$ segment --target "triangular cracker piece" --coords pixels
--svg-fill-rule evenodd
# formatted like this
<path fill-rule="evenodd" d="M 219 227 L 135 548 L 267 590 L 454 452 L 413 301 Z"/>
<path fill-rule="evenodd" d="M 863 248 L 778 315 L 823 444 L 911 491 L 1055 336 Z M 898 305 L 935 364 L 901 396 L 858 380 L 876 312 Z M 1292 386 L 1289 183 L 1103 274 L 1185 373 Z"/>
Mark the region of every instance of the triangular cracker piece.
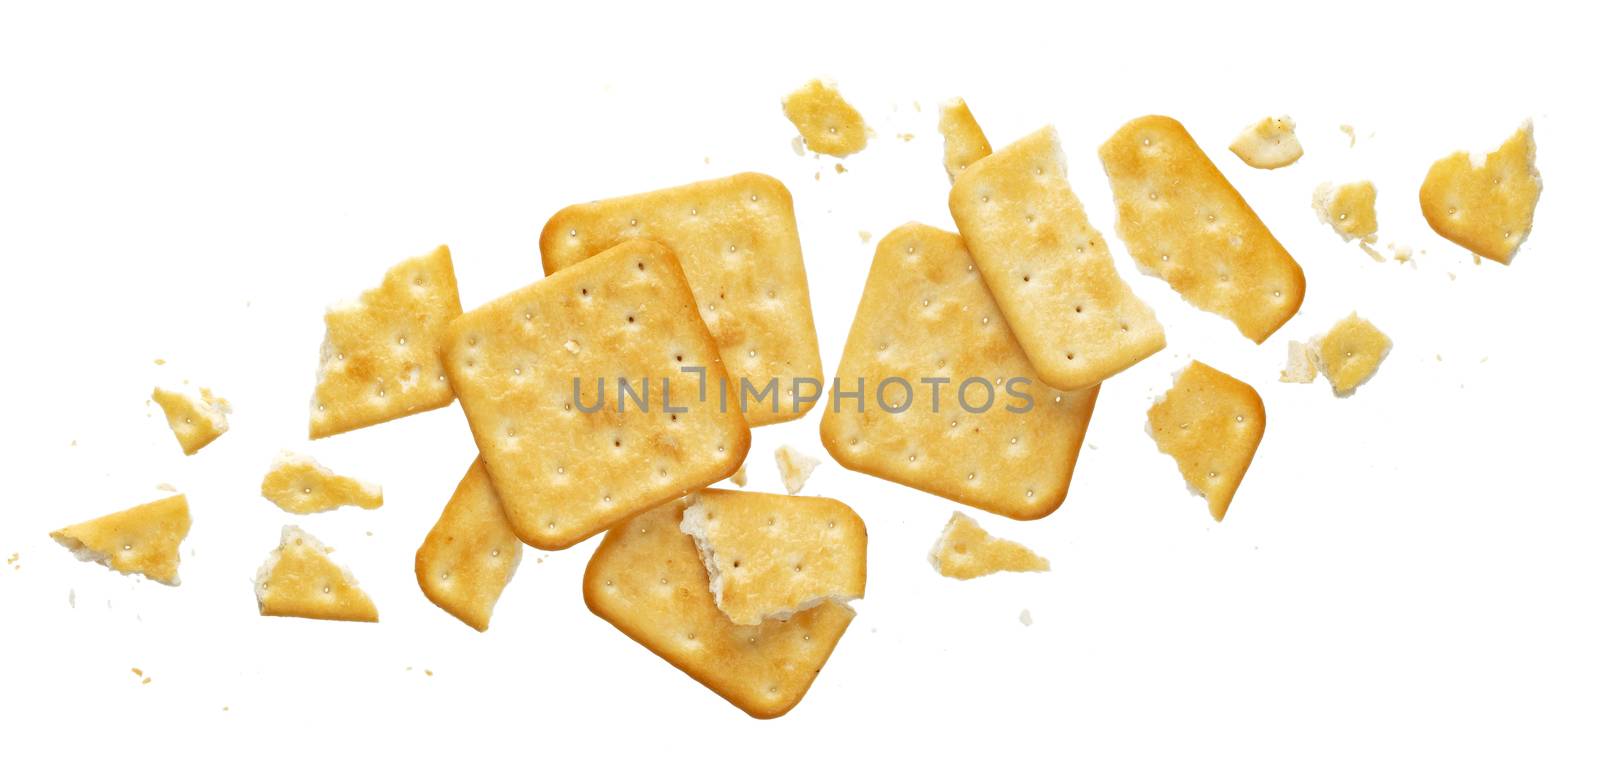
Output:
<path fill-rule="evenodd" d="M 587 567 L 584 579 L 585 604 L 598 616 L 753 717 L 772 718 L 785 714 L 802 699 L 856 613 L 851 609 L 830 599 L 785 621 L 769 620 L 757 626 L 737 626 L 718 608 L 711 593 L 708 576 L 691 537 L 679 530 L 684 504 L 676 500 L 621 523 L 608 531 Z"/>
<path fill-rule="evenodd" d="M 1211 515 L 1218 521 L 1222 519 L 1251 462 L 1263 435 L 1266 416 L 1261 398 L 1250 385 L 1198 361 L 1193 361 L 1177 376 L 1172 388 L 1148 410 L 1148 429 L 1159 450 L 1174 458 L 1190 490 L 1206 498 Z"/>
<path fill-rule="evenodd" d="M 330 307 L 324 317 L 327 330 L 321 353 L 316 389 L 311 404 L 310 437 L 321 438 L 448 405 L 454 397 L 438 356 L 443 327 L 462 312 L 448 247 L 440 246 L 429 254 L 409 259 L 389 269 L 380 287 L 363 292 L 358 300 Z"/>
<path fill-rule="evenodd" d="M 1232 143 L 1229 148 L 1247 165 L 1260 169 L 1276 169 L 1292 164 L 1302 156 L 1303 149 L 1295 133 L 1295 124 L 1291 118 L 1284 116 L 1275 118 L 1269 116 L 1246 128 Z"/>
<path fill-rule="evenodd" d="M 520 561 L 522 544 L 511 528 L 481 460 L 475 459 L 415 556 L 415 571 L 420 587 L 430 601 L 480 632 L 487 630 L 495 603 L 515 572 Z"/>
<path fill-rule="evenodd" d="M 955 512 L 928 557 L 935 568 L 942 576 L 965 580 L 1001 572 L 1040 572 L 1049 570 L 1049 562 L 1019 543 L 991 536 L 969 517 L 960 512 Z"/>
<path fill-rule="evenodd" d="M 865 588 L 867 531 L 863 522 L 846 504 L 830 499 L 707 489 L 694 496 L 683 513 L 680 530 L 693 537 L 710 579 L 710 590 L 718 606 L 736 625 L 755 626 L 767 619 L 784 619 L 829 600 L 844 602 L 862 597 Z"/>
<path fill-rule="evenodd" d="M 327 555 L 331 550 L 295 525 L 287 525 L 283 528 L 280 544 L 257 571 L 255 586 L 260 614 L 264 616 L 297 617 L 313 619 L 370 622 L 378 622 L 378 611 L 349 571 L 332 562 Z"/>
<path fill-rule="evenodd" d="M 1321 372 L 1328 378 L 1336 396 L 1347 397 L 1373 376 L 1392 348 L 1392 341 L 1371 323 L 1353 312 L 1337 323 L 1326 333 L 1314 340 L 1311 348 Z"/>
<path fill-rule="evenodd" d="M 338 475 L 309 457 L 284 451 L 276 459 L 262 481 L 262 495 L 287 512 L 298 514 L 317 513 L 351 505 L 374 510 L 383 504 L 382 488 L 378 485 Z"/>
<path fill-rule="evenodd" d="M 152 392 L 152 398 L 161 408 L 185 455 L 191 455 L 219 437 L 229 429 L 226 415 L 232 411 L 226 399 L 215 397 L 208 388 L 201 388 L 198 399 L 182 392 L 158 387 Z"/>
<path fill-rule="evenodd" d="M 52 532 L 50 536 L 83 560 L 98 562 L 122 574 L 140 574 L 154 581 L 173 586 L 178 586 L 179 546 L 190 529 L 189 509 L 185 496 L 180 494 L 114 513 Z"/>
<path fill-rule="evenodd" d="M 811 474 L 820 463 L 818 459 L 805 454 L 787 445 L 782 445 L 775 450 L 775 460 L 783 483 L 788 494 L 793 495 L 800 491 Z"/>
<path fill-rule="evenodd" d="M 1438 234 L 1478 255 L 1503 263 L 1509 263 L 1531 231 L 1535 208 L 1542 190 L 1542 181 L 1535 164 L 1535 147 L 1531 122 L 1525 122 L 1499 149 L 1485 156 L 1459 151 L 1434 163 L 1430 169 L 1419 192 L 1421 208 L 1428 223 Z"/>

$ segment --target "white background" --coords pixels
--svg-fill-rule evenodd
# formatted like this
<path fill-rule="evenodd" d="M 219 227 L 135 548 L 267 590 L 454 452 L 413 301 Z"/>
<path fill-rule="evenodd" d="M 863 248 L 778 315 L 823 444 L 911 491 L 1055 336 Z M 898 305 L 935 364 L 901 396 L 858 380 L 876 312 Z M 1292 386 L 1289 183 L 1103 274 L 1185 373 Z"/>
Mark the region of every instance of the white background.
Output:
<path fill-rule="evenodd" d="M 281 4 L 244 8 L 8 3 L 0 8 L 0 329 L 5 336 L 0 557 L 20 556 L 0 571 L 0 776 L 25 778 L 89 771 L 131 778 L 347 772 L 450 778 L 491 771 L 521 777 L 745 777 L 1047 773 L 1103 778 L 1596 777 L 1600 705 L 1594 403 L 1596 118 L 1591 23 L 1542 4 L 1222 4 L 1179 1 L 1036 7 L 989 2 L 879 9 L 866 3 L 708 7 L 682 3 L 485 10 Z M 949 228 L 936 104 L 963 94 L 997 147 L 1047 122 L 1059 126 L 1073 183 L 1097 228 L 1113 236 L 1113 210 L 1095 148 L 1124 121 L 1153 111 L 1179 117 L 1307 270 L 1303 311 L 1260 348 L 1137 270 L 1114 238 L 1117 264 L 1166 326 L 1170 347 L 1105 384 L 1066 504 L 1048 519 L 1023 524 L 974 512 L 985 525 L 1050 557 L 1052 573 L 957 582 L 936 577 L 924 558 L 954 504 L 824 463 L 804 490 L 846 500 L 869 522 L 869 596 L 806 700 L 779 721 L 755 722 L 586 612 L 579 577 L 595 541 L 552 555 L 530 550 L 482 636 L 427 603 L 412 578 L 412 556 L 474 452 L 458 406 L 311 444 L 304 434 L 325 306 L 376 284 L 389 264 L 448 242 L 467 308 L 538 277 L 537 232 L 560 206 L 752 169 L 780 177 L 794 193 L 825 367 L 836 365 L 874 248 L 858 239 L 913 219 Z M 1144 410 L 1191 356 L 1251 382 L 1268 405 L 1267 435 L 1225 522 L 1216 524 L 1144 432 Z M 1534 118 L 1545 187 L 1532 236 L 1512 266 L 1481 264 L 1426 229 L 1414 197 L 1430 162 L 1458 148 L 1492 150 L 1526 117 Z M 161 481 L 188 492 L 195 518 L 176 590 L 81 563 L 46 537 L 49 529 L 159 497 Z M 301 522 L 354 570 L 383 613 L 377 626 L 258 618 L 249 581 L 286 522 Z M 1394 337 L 1394 353 L 1353 398 L 1277 381 L 1286 339 L 1313 336 L 1354 308 Z M 832 75 L 877 132 L 869 148 L 843 164 L 794 155 L 779 97 L 814 75 Z M 291 518 L 258 496 L 260 476 L 281 447 L 385 485 L 385 508 Z M 1374 262 L 1317 222 L 1308 203 L 1318 181 L 1375 180 L 1382 238 L 1421 250 L 1414 265 Z M 189 379 L 233 400 L 232 432 L 188 459 L 146 399 L 152 384 Z M 1284 171 L 1251 171 L 1224 149 L 1239 128 L 1269 112 L 1295 117 L 1307 155 Z M 785 442 L 822 457 L 818 413 L 755 433 L 750 488 L 780 490 L 771 450 Z"/>

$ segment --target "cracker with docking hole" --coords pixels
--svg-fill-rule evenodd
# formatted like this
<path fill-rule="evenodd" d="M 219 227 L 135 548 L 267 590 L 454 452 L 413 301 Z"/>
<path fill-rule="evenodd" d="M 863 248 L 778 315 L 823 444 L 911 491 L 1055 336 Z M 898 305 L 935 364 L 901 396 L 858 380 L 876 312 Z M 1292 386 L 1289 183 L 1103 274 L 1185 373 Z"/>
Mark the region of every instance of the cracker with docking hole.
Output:
<path fill-rule="evenodd" d="M 1148 431 L 1160 450 L 1174 459 L 1190 490 L 1206 499 L 1210 513 L 1216 521 L 1222 520 L 1252 460 L 1264 432 L 1266 417 L 1262 399 L 1251 386 L 1204 363 L 1193 361 L 1177 375 L 1172 387 L 1152 405 L 1148 412 Z"/>
<path fill-rule="evenodd" d="M 642 511 L 732 475 L 745 460 L 751 432 L 733 400 L 723 405 L 717 390 L 727 377 L 711 334 L 696 313 L 694 296 L 672 252 L 658 242 L 639 240 L 626 242 L 461 316 L 449 327 L 444 349 L 445 363 L 491 480 L 518 538 L 546 551 L 568 547 Z M 623 389 L 617 378 L 626 380 L 633 391 Z"/>
<path fill-rule="evenodd" d="M 197 397 L 175 390 L 156 387 L 152 393 L 152 399 L 160 406 L 170 427 L 185 455 L 192 455 L 219 437 L 228 430 L 227 416 L 232 410 L 226 399 L 214 396 L 209 388 L 201 388 Z"/>
<path fill-rule="evenodd" d="M 1532 123 L 1528 120 L 1494 152 L 1482 155 L 1460 151 L 1433 163 L 1418 193 L 1425 220 L 1438 234 L 1478 255 L 1508 265 L 1532 230 L 1534 212 L 1543 186 L 1536 165 Z"/>
<path fill-rule="evenodd" d="M 287 525 L 282 528 L 280 543 L 258 570 L 255 581 L 255 589 L 260 616 L 268 616 L 363 622 L 378 622 L 377 609 L 349 571 L 333 562 L 328 556 L 331 550 L 297 526 Z"/>
<path fill-rule="evenodd" d="M 941 104 L 938 128 L 944 140 L 944 166 L 953 184 L 958 175 L 973 163 L 992 153 L 992 147 L 963 99 L 958 97 Z"/>
<path fill-rule="evenodd" d="M 1067 179 L 1066 166 L 1054 128 L 1048 126 L 976 162 L 957 178 L 949 197 L 949 207 L 963 239 L 1007 323 L 1038 374 L 1050 386 L 1064 390 L 1086 389 L 1142 360 L 1165 346 L 1165 336 L 1150 307 L 1137 298 L 1116 270 L 1104 238 L 1090 224 Z"/>
<path fill-rule="evenodd" d="M 1303 149 L 1295 133 L 1295 125 L 1292 119 L 1286 116 L 1273 118 L 1269 116 L 1244 129 L 1228 148 L 1249 166 L 1259 169 L 1275 169 L 1285 167 L 1301 158 Z"/>
<path fill-rule="evenodd" d="M 191 522 L 186 496 L 178 494 L 63 528 L 50 533 L 51 538 L 75 554 L 80 560 L 97 562 L 121 574 L 139 574 L 153 581 L 172 586 L 179 586 L 180 545 L 189 531 Z"/>
<path fill-rule="evenodd" d="M 1329 331 L 1314 340 L 1312 349 L 1321 371 L 1328 379 L 1336 396 L 1347 397 L 1373 376 L 1392 348 L 1392 341 L 1371 323 L 1353 312 L 1333 326 Z"/>
<path fill-rule="evenodd" d="M 891 231 L 879 243 L 836 375 L 846 391 L 861 377 L 867 399 L 860 405 L 841 398 L 837 411 L 830 400 L 819 429 L 824 446 L 840 465 L 1018 520 L 1040 518 L 1055 510 L 1064 501 L 1100 386 L 1065 393 L 1051 388 L 1037 375 L 1007 323 L 959 235 L 912 222 Z M 874 397 L 879 384 L 894 376 L 914 381 L 911 406 L 896 415 L 879 406 Z M 905 405 L 904 389 L 890 383 L 884 400 L 890 409 Z M 992 378 L 1007 378 L 1013 389 L 1031 398 L 1029 405 L 1007 392 L 1007 384 L 990 384 Z M 931 393 L 940 393 L 937 410 Z M 993 387 L 992 402 L 984 388 Z"/>
<path fill-rule="evenodd" d="M 1049 562 L 1018 542 L 994 537 L 984 530 L 971 518 L 960 512 L 954 512 L 929 555 L 930 563 L 941 576 L 964 580 L 1004 572 L 1043 572 L 1049 570 Z"/>
<path fill-rule="evenodd" d="M 1316 358 L 1309 344 L 1290 339 L 1287 343 L 1287 354 L 1285 367 L 1280 373 L 1280 382 L 1305 384 L 1313 382 L 1317 376 Z"/>
<path fill-rule="evenodd" d="M 449 249 L 442 245 L 430 253 L 403 261 L 387 271 L 380 286 L 363 292 L 357 300 L 330 306 L 325 315 L 326 335 L 320 351 L 320 364 L 310 409 L 310 435 L 314 440 L 449 405 L 454 397 L 437 354 L 445 325 L 462 312 Z"/>
<path fill-rule="evenodd" d="M 346 506 L 375 509 L 383 505 L 382 489 L 379 485 L 336 474 L 309 457 L 284 451 L 278 456 L 263 479 L 261 490 L 263 496 L 285 511 L 297 514 L 307 514 L 323 512 Z"/>
<path fill-rule="evenodd" d="M 1125 123 L 1099 150 L 1118 212 L 1117 231 L 1142 271 L 1164 280 L 1190 304 L 1231 320 L 1244 336 L 1260 344 L 1298 311 L 1305 293 L 1305 275 L 1298 265 L 1177 120 L 1161 116 L 1148 116 Z"/>
<path fill-rule="evenodd" d="M 1375 242 L 1378 227 L 1375 207 L 1376 189 L 1372 182 L 1366 180 L 1338 185 L 1328 182 L 1318 185 L 1314 192 L 1312 205 L 1320 221 L 1331 226 L 1344 241 L 1358 240 L 1365 245 Z"/>
<path fill-rule="evenodd" d="M 522 553 L 522 543 L 512 530 L 481 461 L 475 459 L 415 555 L 415 573 L 421 590 L 434 604 L 480 632 L 487 631 L 495 604 L 517 569 Z"/>
<path fill-rule="evenodd" d="M 782 445 L 776 449 L 774 455 L 780 476 L 788 494 L 793 495 L 800 491 L 811 474 L 820 463 L 818 459 L 805 454 L 787 445 Z"/>
<path fill-rule="evenodd" d="M 735 397 L 746 380 L 751 386 L 751 401 L 743 413 L 752 427 L 799 418 L 815 403 L 803 398 L 815 391 L 800 387 L 801 398 L 795 398 L 796 377 L 820 381 L 822 370 L 792 199 L 787 189 L 778 181 L 762 174 L 746 173 L 720 179 L 567 207 L 549 219 L 539 239 L 544 270 L 549 275 L 630 239 L 652 239 L 665 245 L 675 254 L 692 289 L 701 316 L 715 339 Z M 771 396 L 756 400 L 774 379 L 778 385 Z"/>
<path fill-rule="evenodd" d="M 759 719 L 784 715 L 802 699 L 855 615 L 852 609 L 830 599 L 785 621 L 769 620 L 757 626 L 737 626 L 717 606 L 710 589 L 709 578 L 692 538 L 679 530 L 685 502 L 677 500 L 620 523 L 606 534 L 586 568 L 583 587 L 585 602 L 592 612 L 740 709 Z"/>
<path fill-rule="evenodd" d="M 814 151 L 836 157 L 844 157 L 862 150 L 867 144 L 869 131 L 860 113 L 845 100 L 831 81 L 814 79 L 783 98 L 782 106 L 785 116 L 795 125 L 807 147 Z"/>

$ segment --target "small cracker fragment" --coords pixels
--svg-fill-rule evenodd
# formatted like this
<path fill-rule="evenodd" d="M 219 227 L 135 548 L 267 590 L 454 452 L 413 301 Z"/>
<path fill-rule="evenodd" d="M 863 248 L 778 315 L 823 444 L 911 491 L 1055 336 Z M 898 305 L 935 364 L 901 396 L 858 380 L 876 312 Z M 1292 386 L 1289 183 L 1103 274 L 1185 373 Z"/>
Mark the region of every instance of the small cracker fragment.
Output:
<path fill-rule="evenodd" d="M 811 150 L 837 157 L 844 157 L 864 149 L 868 139 L 868 130 L 860 113 L 844 99 L 832 82 L 814 79 L 783 98 L 783 112 L 800 132 L 806 146 Z"/>
<path fill-rule="evenodd" d="M 227 416 L 232 410 L 226 399 L 214 396 L 209 388 L 202 388 L 198 398 L 179 391 L 157 387 L 153 390 L 151 398 L 160 406 L 185 455 L 192 455 L 219 437 L 228 430 Z"/>
<path fill-rule="evenodd" d="M 449 249 L 442 245 L 426 255 L 411 258 L 388 269 L 380 286 L 363 292 L 359 299 L 330 307 L 325 314 L 326 335 L 322 345 L 316 385 L 310 407 L 310 437 L 316 439 L 447 406 L 454 397 L 437 354 L 445 325 L 462 312 Z"/>
<path fill-rule="evenodd" d="M 1176 378 L 1172 388 L 1154 403 L 1148 412 L 1148 430 L 1159 450 L 1173 458 L 1191 491 L 1206 498 L 1211 515 L 1217 521 L 1222 520 L 1263 436 L 1266 419 L 1264 406 L 1259 395 L 1250 385 L 1198 361 L 1192 361 Z"/>
<path fill-rule="evenodd" d="M 1352 125 L 1346 124 L 1341 124 L 1338 129 L 1348 137 L 1349 145 L 1351 148 L 1356 144 L 1357 138 L 1356 133 Z"/>
<path fill-rule="evenodd" d="M 1100 386 L 1065 393 L 1049 387 L 1035 372 L 958 235 L 913 222 L 890 231 L 879 244 L 835 375 L 841 378 L 841 394 L 827 404 L 820 430 L 822 442 L 834 459 L 844 467 L 1016 519 L 1040 518 L 1054 511 L 1065 498 Z M 908 408 L 895 415 L 878 406 L 875 389 L 886 387 L 885 403 L 894 409 L 907 401 L 890 377 L 914 382 Z M 842 398 L 858 378 L 864 397 L 858 404 Z"/>
<path fill-rule="evenodd" d="M 1287 352 L 1286 365 L 1280 373 L 1280 382 L 1291 383 L 1311 383 L 1316 379 L 1318 372 L 1316 365 L 1316 358 L 1309 344 L 1297 341 L 1291 340 L 1287 344 Z"/>
<path fill-rule="evenodd" d="M 332 562 L 327 555 L 331 550 L 297 526 L 287 524 L 282 530 L 280 543 L 258 570 L 255 587 L 260 615 L 328 620 L 378 622 L 378 613 L 373 603 L 348 570 Z"/>
<path fill-rule="evenodd" d="M 180 545 L 190 529 L 191 522 L 186 496 L 178 494 L 50 532 L 51 538 L 73 552 L 80 560 L 96 562 L 122 574 L 140 574 L 151 580 L 172 586 L 179 586 Z M 15 554 L 8 563 L 17 560 Z"/>
<path fill-rule="evenodd" d="M 338 475 L 309 457 L 284 451 L 278 456 L 263 479 L 261 490 L 263 496 L 285 511 L 297 514 L 317 513 L 351 505 L 366 509 L 375 509 L 383 505 L 382 489 L 378 485 Z"/>
<path fill-rule="evenodd" d="M 1305 275 L 1299 266 L 1176 119 L 1160 116 L 1147 116 L 1128 122 L 1099 148 L 1118 211 L 1117 232 L 1142 270 L 1166 281 L 1192 305 L 1231 320 L 1244 336 L 1260 344 L 1298 311 L 1305 293 Z"/>
<path fill-rule="evenodd" d="M 1347 397 L 1373 376 L 1392 347 L 1392 341 L 1371 323 L 1353 312 L 1333 326 L 1329 331 L 1314 340 L 1313 347 L 1321 372 L 1328 378 L 1336 396 Z"/>
<path fill-rule="evenodd" d="M 677 500 L 629 519 L 607 532 L 585 570 L 583 592 L 589 610 L 754 718 L 775 718 L 790 711 L 804 696 L 855 615 L 853 610 L 830 599 L 785 621 L 770 620 L 753 627 L 737 626 L 718 608 L 710 589 L 709 578 L 692 538 L 679 530 L 685 503 Z"/>
<path fill-rule="evenodd" d="M 938 573 L 946 577 L 965 580 L 1001 572 L 1049 572 L 1049 562 L 1021 544 L 1013 541 L 994 537 L 979 526 L 973 519 L 958 511 L 953 514 L 929 555 L 930 562 Z"/>
<path fill-rule="evenodd" d="M 415 559 L 415 573 L 422 591 L 434 604 L 480 632 L 487 631 L 495 603 L 517 569 L 522 553 L 522 544 L 512 530 L 481 461 L 475 459 L 417 552 Z"/>
<path fill-rule="evenodd" d="M 714 341 L 696 311 L 695 298 L 671 250 L 653 241 L 629 241 L 462 315 L 450 325 L 443 350 L 446 367 L 495 490 L 519 539 L 546 551 L 568 547 L 640 512 L 734 474 L 747 455 L 751 434 L 735 403 L 720 401 L 718 391 L 728 381 Z M 617 378 L 625 378 L 639 395 L 625 401 Z"/>
<path fill-rule="evenodd" d="M 1083 207 L 1069 186 L 1064 158 L 1054 128 L 1048 126 L 974 163 L 956 179 L 949 197 L 950 210 L 972 256 L 1008 324 L 1038 375 L 1051 387 L 1066 390 L 1089 388 L 1163 348 L 1165 336 L 1153 313 L 1117 273 L 1104 238 L 1088 222 Z"/>
<path fill-rule="evenodd" d="M 800 491 L 811 474 L 820 463 L 818 459 L 805 454 L 787 445 L 782 445 L 776 449 L 774 455 L 780 476 L 788 494 L 793 495 Z"/>
<path fill-rule="evenodd" d="M 1329 181 L 1318 185 L 1314 192 L 1312 205 L 1320 220 L 1331 227 L 1345 241 L 1358 240 L 1364 244 L 1375 242 L 1378 228 L 1375 206 L 1376 189 L 1372 182 L 1365 180 L 1336 186 Z"/>
<path fill-rule="evenodd" d="M 815 403 L 806 399 L 802 380 L 817 381 L 823 374 L 792 198 L 782 183 L 766 175 L 746 173 L 644 193 L 570 206 L 553 215 L 542 231 L 540 246 L 544 271 L 550 275 L 632 239 L 652 239 L 670 248 L 688 280 L 701 318 L 714 338 L 730 382 L 730 397 L 735 399 L 746 381 L 752 386 L 750 403 L 742 410 L 751 427 L 801 418 Z M 776 386 L 766 399 L 755 399 L 774 382 Z"/>
<path fill-rule="evenodd" d="M 1460 151 L 1433 163 L 1421 187 L 1419 198 L 1424 217 L 1438 234 L 1480 256 L 1508 265 L 1532 230 L 1534 212 L 1542 189 L 1542 181 L 1535 164 L 1535 147 L 1531 121 L 1525 123 L 1495 151 L 1483 156 Z"/>
<path fill-rule="evenodd" d="M 958 175 L 973 163 L 993 153 L 992 147 L 963 99 L 958 97 L 941 104 L 938 129 L 944 139 L 944 166 L 952 184 Z"/>
<path fill-rule="evenodd" d="M 741 464 L 738 470 L 729 478 L 736 486 L 743 487 L 747 485 L 747 478 L 746 465 Z"/>
<path fill-rule="evenodd" d="M 754 627 L 769 619 L 784 620 L 829 600 L 842 603 L 863 597 L 866 581 L 867 529 L 858 515 L 845 504 L 832 499 L 707 489 L 694 496 L 684 510 L 679 529 L 693 538 L 709 578 L 709 586 L 716 604 L 734 624 Z"/>
<path fill-rule="evenodd" d="M 1228 148 L 1246 164 L 1257 169 L 1275 169 L 1285 167 L 1301 158 L 1303 149 L 1295 133 L 1295 123 L 1288 116 L 1276 117 L 1268 116 L 1244 129 Z"/>

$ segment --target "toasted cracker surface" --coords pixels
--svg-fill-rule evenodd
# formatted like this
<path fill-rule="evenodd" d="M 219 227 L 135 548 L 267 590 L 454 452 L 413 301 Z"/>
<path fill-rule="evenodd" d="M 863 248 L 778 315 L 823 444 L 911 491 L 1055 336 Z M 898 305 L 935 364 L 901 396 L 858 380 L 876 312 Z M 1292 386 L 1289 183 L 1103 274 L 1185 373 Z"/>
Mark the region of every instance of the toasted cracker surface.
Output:
<path fill-rule="evenodd" d="M 481 460 L 475 459 L 415 556 L 415 573 L 421 590 L 434 604 L 480 632 L 487 631 L 495 604 L 518 567 L 522 553 L 522 544 L 511 528 Z"/>
<path fill-rule="evenodd" d="M 189 532 L 191 520 L 186 496 L 178 494 L 50 532 L 51 538 L 66 547 L 81 559 L 100 563 L 119 573 L 142 575 L 154 581 L 173 586 L 179 585 L 180 544 Z"/>
<path fill-rule="evenodd" d="M 1531 122 L 1525 122 L 1499 149 L 1481 157 L 1460 151 L 1433 163 L 1418 194 L 1425 219 L 1438 234 L 1480 256 L 1508 264 L 1531 232 L 1535 208 L 1542 190 L 1542 180 L 1535 164 L 1535 147 Z"/>
<path fill-rule="evenodd" d="M 346 506 L 356 506 L 365 509 L 375 509 L 383 505 L 382 488 L 374 484 L 336 474 L 309 457 L 285 451 L 279 455 L 263 479 L 261 490 L 263 496 L 285 511 L 298 514 L 318 513 Z"/>
<path fill-rule="evenodd" d="M 946 577 L 965 580 L 1001 572 L 1040 572 L 1049 570 L 1049 562 L 1021 544 L 992 536 L 965 514 L 956 511 L 952 516 L 928 557 L 937 572 Z"/>
<path fill-rule="evenodd" d="M 329 549 L 297 526 L 287 525 L 282 530 L 280 543 L 259 569 L 255 583 L 260 615 L 346 621 L 376 622 L 379 615 L 373 603 L 349 572 L 328 559 Z"/>
<path fill-rule="evenodd" d="M 1327 377 L 1336 395 L 1342 397 L 1348 396 L 1373 376 L 1392 348 L 1392 341 L 1370 322 L 1353 313 L 1338 322 L 1327 332 L 1315 340 L 1313 349 L 1321 372 Z"/>
<path fill-rule="evenodd" d="M 944 140 L 944 166 L 953 184 L 958 175 L 973 163 L 993 152 L 992 147 L 964 100 L 958 97 L 941 105 L 938 128 Z"/>
<path fill-rule="evenodd" d="M 192 455 L 219 437 L 228 430 L 227 414 L 232 410 L 226 399 L 214 396 L 209 388 L 201 388 L 198 398 L 176 390 L 157 387 L 152 391 L 152 398 L 161 408 L 185 455 Z"/>
<path fill-rule="evenodd" d="M 806 147 L 819 153 L 842 157 L 861 151 L 868 143 L 868 129 L 860 113 L 844 99 L 832 82 L 814 79 L 783 98 L 783 112 L 799 131 Z"/>
<path fill-rule="evenodd" d="M 1318 186 L 1314 192 L 1312 205 L 1320 220 L 1331 227 L 1344 241 L 1358 240 L 1364 243 L 1375 242 L 1378 228 L 1375 204 L 1377 187 L 1369 180 L 1336 185 L 1326 182 Z"/>
<path fill-rule="evenodd" d="M 1149 431 L 1160 451 L 1172 457 L 1190 489 L 1205 498 L 1212 517 L 1219 521 L 1223 518 L 1251 462 L 1263 435 L 1266 419 L 1264 406 L 1258 393 L 1248 384 L 1198 361 L 1193 361 L 1178 375 L 1171 389 L 1148 410 Z"/>

